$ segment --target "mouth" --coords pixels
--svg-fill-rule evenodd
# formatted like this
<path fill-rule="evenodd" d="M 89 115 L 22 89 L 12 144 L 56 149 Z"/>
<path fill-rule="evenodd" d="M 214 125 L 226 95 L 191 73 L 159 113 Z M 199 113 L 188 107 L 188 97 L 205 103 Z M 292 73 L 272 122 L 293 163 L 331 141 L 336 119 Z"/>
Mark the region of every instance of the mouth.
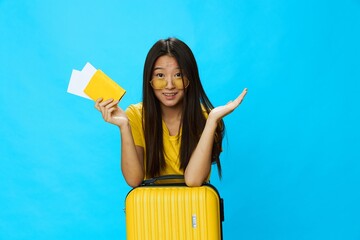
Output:
<path fill-rule="evenodd" d="M 164 96 L 168 97 L 172 97 L 176 95 L 178 93 L 163 93 Z"/>

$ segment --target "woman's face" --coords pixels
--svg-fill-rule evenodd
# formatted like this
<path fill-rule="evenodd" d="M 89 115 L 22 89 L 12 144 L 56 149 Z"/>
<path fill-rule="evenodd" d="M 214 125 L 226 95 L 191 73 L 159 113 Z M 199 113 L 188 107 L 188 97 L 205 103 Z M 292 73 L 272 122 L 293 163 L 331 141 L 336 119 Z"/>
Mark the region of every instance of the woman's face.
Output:
<path fill-rule="evenodd" d="M 162 108 L 170 107 L 172 108 L 177 107 L 181 107 L 184 96 L 184 92 L 183 77 L 181 71 L 175 58 L 170 56 L 165 55 L 158 58 L 155 63 L 152 75 L 152 79 L 151 84 L 153 88 L 155 95 L 159 101 Z M 185 83 L 185 88 L 187 87 L 188 83 L 187 79 L 184 77 Z"/>

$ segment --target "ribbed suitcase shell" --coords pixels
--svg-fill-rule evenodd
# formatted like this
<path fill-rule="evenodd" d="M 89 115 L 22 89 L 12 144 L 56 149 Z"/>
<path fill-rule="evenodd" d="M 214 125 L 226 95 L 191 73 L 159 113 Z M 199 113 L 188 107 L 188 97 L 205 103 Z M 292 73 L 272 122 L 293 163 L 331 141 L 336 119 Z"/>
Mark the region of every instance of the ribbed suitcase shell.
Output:
<path fill-rule="evenodd" d="M 200 187 L 174 186 L 144 186 L 135 188 L 128 193 L 125 203 L 126 224 L 127 238 L 129 240 L 217 240 L 222 239 L 222 203 L 218 193 L 212 185 L 208 184 Z"/>

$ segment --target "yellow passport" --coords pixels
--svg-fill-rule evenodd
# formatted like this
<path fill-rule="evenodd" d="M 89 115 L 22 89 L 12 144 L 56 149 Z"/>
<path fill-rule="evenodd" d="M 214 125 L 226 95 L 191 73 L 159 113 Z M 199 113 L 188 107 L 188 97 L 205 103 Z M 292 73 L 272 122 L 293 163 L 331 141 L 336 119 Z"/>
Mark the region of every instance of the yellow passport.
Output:
<path fill-rule="evenodd" d="M 102 72 L 99 68 L 91 78 L 84 90 L 84 93 L 90 97 L 94 101 L 100 98 L 103 98 L 103 100 L 113 99 L 115 100 L 119 100 L 123 97 L 126 92 L 125 90 L 109 77 L 103 72 Z"/>

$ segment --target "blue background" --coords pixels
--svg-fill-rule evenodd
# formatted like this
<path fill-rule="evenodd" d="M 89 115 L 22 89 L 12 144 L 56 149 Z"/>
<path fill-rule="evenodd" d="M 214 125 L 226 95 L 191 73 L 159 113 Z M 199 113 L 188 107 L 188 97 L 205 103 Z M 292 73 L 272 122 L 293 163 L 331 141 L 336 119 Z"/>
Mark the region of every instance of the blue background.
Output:
<path fill-rule="evenodd" d="M 227 136 L 222 156 L 223 178 L 220 182 L 214 168 L 212 180 L 225 200 L 224 239 L 360 239 L 360 118 L 359 114 L 360 46 L 360 4 L 359 0 L 329 1 L 256 0 L 252 1 L 158 1 L 118 1 L 114 0 L 92 1 L 0 0 L 0 206 L 0 239 L 125 239 L 124 200 L 129 189 L 119 171 L 120 137 L 117 128 L 104 122 L 91 101 L 66 93 L 72 69 L 81 69 L 87 61 L 101 69 L 123 86 L 128 91 L 120 105 L 125 109 L 129 104 L 141 101 L 142 68 L 147 51 L 157 39 L 174 36 L 183 40 L 192 48 L 197 59 L 203 84 L 214 105 L 221 105 L 236 97 L 245 86 L 249 92 L 243 104 L 225 119 L 227 126 Z"/>

